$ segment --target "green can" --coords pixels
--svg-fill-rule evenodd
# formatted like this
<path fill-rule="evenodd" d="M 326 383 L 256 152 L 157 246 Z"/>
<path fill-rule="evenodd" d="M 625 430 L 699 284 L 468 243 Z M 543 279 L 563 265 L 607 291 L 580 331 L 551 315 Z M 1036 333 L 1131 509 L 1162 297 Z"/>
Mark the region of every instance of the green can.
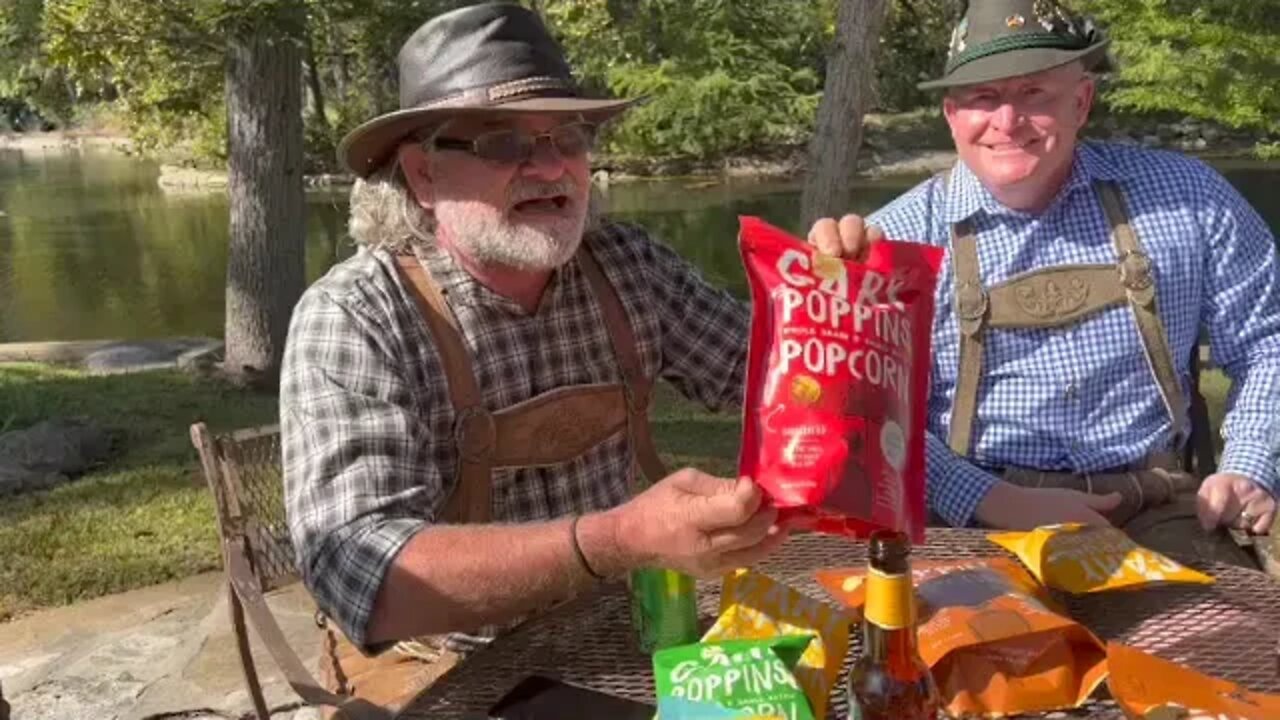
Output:
<path fill-rule="evenodd" d="M 697 642 L 699 637 L 695 578 L 676 571 L 658 568 L 641 568 L 631 572 L 629 581 L 632 622 L 640 651 L 649 654 L 663 648 Z"/>

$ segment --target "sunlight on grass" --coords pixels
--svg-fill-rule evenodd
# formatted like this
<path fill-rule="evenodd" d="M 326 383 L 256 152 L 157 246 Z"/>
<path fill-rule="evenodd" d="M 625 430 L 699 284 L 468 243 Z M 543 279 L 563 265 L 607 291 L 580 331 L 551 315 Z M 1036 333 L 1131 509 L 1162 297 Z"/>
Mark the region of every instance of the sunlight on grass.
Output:
<path fill-rule="evenodd" d="M 73 370 L 26 364 L 0 364 L 0 425 L 21 428 L 50 417 L 76 415 L 89 417 L 117 435 L 120 448 L 107 467 L 52 490 L 5 498 L 0 509 L 0 620 L 28 610 L 119 592 L 220 567 L 212 502 L 187 435 L 190 423 L 203 419 L 217 430 L 275 422 L 276 399 L 243 391 L 221 382 L 200 379 L 174 371 L 112 376 L 92 376 Z"/>

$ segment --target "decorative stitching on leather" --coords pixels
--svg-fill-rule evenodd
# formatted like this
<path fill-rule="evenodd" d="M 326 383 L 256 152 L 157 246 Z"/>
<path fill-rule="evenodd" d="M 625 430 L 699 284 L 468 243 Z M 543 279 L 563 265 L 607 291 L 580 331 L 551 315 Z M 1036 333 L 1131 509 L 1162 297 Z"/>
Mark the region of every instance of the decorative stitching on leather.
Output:
<path fill-rule="evenodd" d="M 551 76 L 537 76 L 507 82 L 484 88 L 467 90 L 420 104 L 416 107 L 423 109 L 428 109 L 444 105 L 481 106 L 492 104 L 498 101 L 542 90 L 562 90 L 574 93 L 574 88 L 562 79 Z"/>
<path fill-rule="evenodd" d="M 1065 289 L 1052 279 L 1039 283 L 1031 283 L 1015 288 L 1014 297 L 1019 307 L 1028 314 L 1041 319 L 1056 319 L 1069 316 L 1083 307 L 1088 298 L 1090 291 L 1090 286 L 1079 278 L 1072 278 Z"/>

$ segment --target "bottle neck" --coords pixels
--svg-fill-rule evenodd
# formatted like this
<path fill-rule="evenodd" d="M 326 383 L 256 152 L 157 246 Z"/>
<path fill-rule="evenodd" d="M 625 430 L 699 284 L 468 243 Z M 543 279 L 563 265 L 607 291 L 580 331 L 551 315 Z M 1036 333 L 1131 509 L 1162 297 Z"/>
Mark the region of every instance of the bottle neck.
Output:
<path fill-rule="evenodd" d="M 916 627 L 915 598 L 909 569 L 901 574 L 889 574 L 871 567 L 867 576 L 866 601 L 864 608 L 864 652 L 872 658 L 892 664 L 903 663 L 911 664 L 918 655 Z"/>

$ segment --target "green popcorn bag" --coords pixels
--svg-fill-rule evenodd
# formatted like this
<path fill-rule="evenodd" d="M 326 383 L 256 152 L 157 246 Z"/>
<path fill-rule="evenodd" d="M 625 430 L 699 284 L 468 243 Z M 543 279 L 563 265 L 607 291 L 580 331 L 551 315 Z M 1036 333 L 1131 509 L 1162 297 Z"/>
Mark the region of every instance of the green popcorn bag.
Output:
<path fill-rule="evenodd" d="M 814 720 L 806 695 L 795 679 L 793 670 L 814 635 L 790 635 L 759 639 L 728 640 L 678 646 L 655 652 L 653 659 L 658 705 L 658 720 L 709 720 L 713 718 L 730 718 L 737 720 Z"/>

